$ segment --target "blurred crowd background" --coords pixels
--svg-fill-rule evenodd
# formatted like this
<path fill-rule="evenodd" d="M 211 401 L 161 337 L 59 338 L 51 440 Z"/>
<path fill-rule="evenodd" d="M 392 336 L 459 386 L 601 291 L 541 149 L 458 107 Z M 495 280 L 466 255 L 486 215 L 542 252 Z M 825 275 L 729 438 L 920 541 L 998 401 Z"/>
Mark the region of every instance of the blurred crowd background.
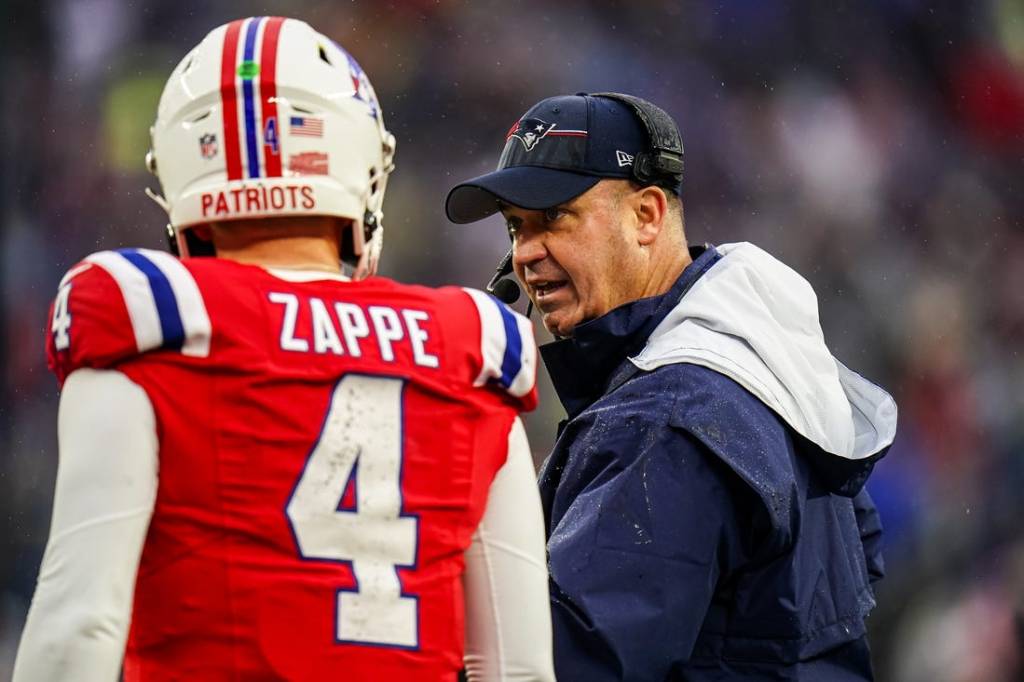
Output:
<path fill-rule="evenodd" d="M 210 28 L 243 15 L 282 14 L 303 18 L 347 48 L 370 74 L 398 143 L 397 166 L 385 204 L 387 237 L 382 274 L 413 282 L 483 286 L 507 245 L 498 217 L 475 227 L 451 226 L 444 217 L 442 200 L 453 182 L 493 169 L 508 126 L 536 99 L 576 91 L 621 90 L 655 101 L 677 117 L 686 147 L 685 216 L 691 242 L 753 241 L 803 273 L 818 291 L 825 336 L 843 362 L 892 390 L 901 408 L 898 440 L 869 483 L 885 523 L 888 572 L 870 622 L 878 679 L 905 682 L 998 682 L 1024 679 L 1024 32 L 1022 0 L 877 0 L 873 2 L 764 0 L 585 2 L 581 0 L 198 2 L 194 0 L 8 0 L 4 3 L 0 99 L 0 321 L 5 388 L 0 405 L 0 678 L 9 673 L 47 535 L 55 469 L 56 382 L 45 367 L 43 340 L 46 310 L 63 270 L 93 250 L 132 245 L 162 248 L 164 216 L 142 193 L 156 182 L 142 167 L 157 99 L 171 68 Z M 545 382 L 542 407 L 528 422 L 538 463 L 551 445 L 562 408 Z"/>

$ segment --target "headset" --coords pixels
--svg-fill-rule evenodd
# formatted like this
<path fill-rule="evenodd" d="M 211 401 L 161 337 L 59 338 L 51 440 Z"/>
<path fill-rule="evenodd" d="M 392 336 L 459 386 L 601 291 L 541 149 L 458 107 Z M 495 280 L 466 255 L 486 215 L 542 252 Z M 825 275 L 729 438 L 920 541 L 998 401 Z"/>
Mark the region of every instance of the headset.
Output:
<path fill-rule="evenodd" d="M 683 169 L 683 148 L 680 132 L 674 120 L 661 108 L 641 98 L 626 94 L 611 92 L 592 93 L 590 96 L 601 97 L 618 101 L 628 106 L 642 123 L 650 144 L 650 150 L 636 154 L 631 169 L 632 178 L 643 186 L 656 185 L 677 192 L 682 179 Z"/>
<path fill-rule="evenodd" d="M 628 106 L 635 114 L 644 128 L 650 145 L 650 150 L 636 154 L 631 169 L 631 178 L 642 186 L 658 186 L 678 193 L 683 173 L 683 145 L 678 127 L 669 114 L 659 107 L 639 97 L 615 92 L 577 93 L 582 96 L 602 97 L 618 101 Z M 513 304 L 520 296 L 520 287 L 507 276 L 512 272 L 513 252 L 510 248 L 499 264 L 494 275 L 486 286 L 486 291 L 507 304 Z"/>

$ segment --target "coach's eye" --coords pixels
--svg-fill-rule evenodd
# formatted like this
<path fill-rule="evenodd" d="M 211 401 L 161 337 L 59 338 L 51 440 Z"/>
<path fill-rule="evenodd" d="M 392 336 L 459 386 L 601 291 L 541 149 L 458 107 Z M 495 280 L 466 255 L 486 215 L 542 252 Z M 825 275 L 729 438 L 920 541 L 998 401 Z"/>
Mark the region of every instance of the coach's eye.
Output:
<path fill-rule="evenodd" d="M 565 211 L 557 207 L 553 207 L 544 210 L 543 215 L 545 222 L 554 222 L 556 221 L 565 215 Z"/>

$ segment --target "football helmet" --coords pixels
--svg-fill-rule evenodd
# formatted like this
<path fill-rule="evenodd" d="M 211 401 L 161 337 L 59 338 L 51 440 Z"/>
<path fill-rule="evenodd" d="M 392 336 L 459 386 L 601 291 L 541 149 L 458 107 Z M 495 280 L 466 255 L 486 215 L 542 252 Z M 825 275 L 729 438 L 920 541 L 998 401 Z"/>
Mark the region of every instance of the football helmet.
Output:
<path fill-rule="evenodd" d="M 148 192 L 168 213 L 172 245 L 182 257 L 213 254 L 212 245 L 196 237 L 194 228 L 214 222 L 263 217 L 307 215 L 334 216 L 351 220 L 352 228 L 343 234 L 341 259 L 355 269 L 356 277 L 374 273 L 383 242 L 382 205 L 387 179 L 393 168 L 395 140 L 385 127 L 379 102 L 368 77 L 353 57 L 340 46 L 302 21 L 281 17 L 252 17 L 231 22 L 212 30 L 174 69 L 163 91 L 151 133 L 152 145 L 146 164 L 159 179 L 163 196 Z"/>

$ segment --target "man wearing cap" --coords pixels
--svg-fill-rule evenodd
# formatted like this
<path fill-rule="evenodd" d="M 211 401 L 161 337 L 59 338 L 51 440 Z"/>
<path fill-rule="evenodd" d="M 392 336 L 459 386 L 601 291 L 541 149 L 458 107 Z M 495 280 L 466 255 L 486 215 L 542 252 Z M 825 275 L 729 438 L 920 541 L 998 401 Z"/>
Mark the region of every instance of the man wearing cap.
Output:
<path fill-rule="evenodd" d="M 551 97 L 530 108 L 510 131 L 496 171 L 453 188 L 445 206 L 451 221 L 465 224 L 502 211 L 512 240 L 511 267 L 557 340 L 540 349 L 568 417 L 539 475 L 547 529 L 557 676 L 564 680 L 872 680 L 865 619 L 875 602 L 870 583 L 882 576 L 878 516 L 863 486 L 875 462 L 886 453 L 896 430 L 896 407 L 890 395 L 836 361 L 824 343 L 813 289 L 800 275 L 752 244 L 687 246 L 681 201 L 682 149 L 678 129 L 668 114 L 646 101 L 613 93 Z"/>

